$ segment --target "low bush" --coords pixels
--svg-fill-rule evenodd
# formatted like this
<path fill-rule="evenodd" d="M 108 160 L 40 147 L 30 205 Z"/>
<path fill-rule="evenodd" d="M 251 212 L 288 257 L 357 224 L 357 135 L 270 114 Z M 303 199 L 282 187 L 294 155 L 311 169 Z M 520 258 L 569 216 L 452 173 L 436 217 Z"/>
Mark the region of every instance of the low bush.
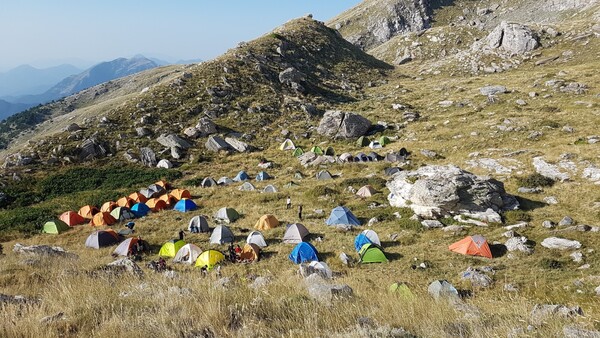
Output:
<path fill-rule="evenodd" d="M 512 211 L 507 211 L 503 214 L 505 222 L 505 223 L 509 224 L 513 224 L 521 222 L 527 222 L 531 221 L 531 216 L 526 212 L 522 210 L 510 210 Z"/>
<path fill-rule="evenodd" d="M 310 198 L 315 199 L 321 196 L 328 196 L 339 195 L 339 191 L 336 190 L 325 185 L 321 185 L 313 187 L 304 193 L 307 198 Z"/>
<path fill-rule="evenodd" d="M 521 177 L 516 177 L 517 181 L 520 186 L 529 188 L 544 187 L 549 187 L 553 185 L 555 181 L 538 173 L 534 173 L 527 176 Z"/>

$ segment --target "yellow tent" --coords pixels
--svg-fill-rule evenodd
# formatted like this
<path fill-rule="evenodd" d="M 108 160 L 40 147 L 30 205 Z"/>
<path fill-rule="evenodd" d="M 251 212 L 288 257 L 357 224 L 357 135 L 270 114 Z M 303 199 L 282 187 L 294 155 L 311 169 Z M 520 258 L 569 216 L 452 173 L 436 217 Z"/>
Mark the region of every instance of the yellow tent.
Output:
<path fill-rule="evenodd" d="M 202 252 L 198 258 L 197 258 L 195 266 L 198 267 L 202 267 L 206 265 L 208 270 L 212 269 L 217 264 L 225 259 L 225 256 L 220 252 L 216 250 L 208 250 L 203 252 Z"/>
<path fill-rule="evenodd" d="M 267 214 L 260 217 L 260 218 L 255 225 L 255 228 L 259 230 L 266 230 L 277 227 L 279 226 L 279 222 L 274 215 Z"/>
<path fill-rule="evenodd" d="M 170 240 L 162 246 L 159 252 L 159 256 L 164 257 L 171 257 L 171 258 L 175 257 L 177 253 L 186 243 L 182 240 Z"/>

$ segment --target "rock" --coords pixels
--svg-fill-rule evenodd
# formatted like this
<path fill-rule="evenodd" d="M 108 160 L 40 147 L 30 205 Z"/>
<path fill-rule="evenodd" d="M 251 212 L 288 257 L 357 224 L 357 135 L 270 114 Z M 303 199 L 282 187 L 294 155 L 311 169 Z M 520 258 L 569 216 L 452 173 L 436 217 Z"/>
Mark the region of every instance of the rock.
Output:
<path fill-rule="evenodd" d="M 148 128 L 142 127 L 136 127 L 135 129 L 138 137 L 143 137 L 151 135 L 152 133 Z"/>
<path fill-rule="evenodd" d="M 70 132 L 75 132 L 81 130 L 81 128 L 78 124 L 74 123 L 70 123 L 65 129 L 65 131 Z"/>
<path fill-rule="evenodd" d="M 595 331 L 584 329 L 576 326 L 570 325 L 568 325 L 563 327 L 563 332 L 564 338 L 600 338 L 600 331 Z"/>
<path fill-rule="evenodd" d="M 589 181 L 596 182 L 596 183 L 600 182 L 600 168 L 598 168 L 590 166 L 590 167 L 585 168 L 582 173 L 582 178 L 588 179 Z"/>
<path fill-rule="evenodd" d="M 306 75 L 296 69 L 292 67 L 290 67 L 279 73 L 279 81 L 283 84 L 291 86 L 294 83 L 299 83 L 304 81 L 306 76 Z"/>
<path fill-rule="evenodd" d="M 520 187 L 517 189 L 518 193 L 525 193 L 534 194 L 539 193 L 543 191 L 540 187 L 531 188 L 525 187 Z"/>
<path fill-rule="evenodd" d="M 564 216 L 558 224 L 560 226 L 569 226 L 574 224 L 574 220 L 569 216 Z"/>
<path fill-rule="evenodd" d="M 141 269 L 132 259 L 128 258 L 124 258 L 117 260 L 106 265 L 110 269 L 123 270 L 137 276 L 141 276 L 143 275 L 143 271 Z"/>
<path fill-rule="evenodd" d="M 139 149 L 140 153 L 140 159 L 143 165 L 147 166 L 148 167 L 155 167 L 157 164 L 156 156 L 154 152 L 151 148 L 147 147 L 144 147 Z"/>
<path fill-rule="evenodd" d="M 215 152 L 223 151 L 227 151 L 231 149 L 230 145 L 224 140 L 221 137 L 213 135 L 214 136 L 210 136 L 205 144 L 205 147 L 209 150 Z"/>
<path fill-rule="evenodd" d="M 418 112 L 406 111 L 402 113 L 402 119 L 408 122 L 414 122 L 420 119 L 421 115 Z"/>
<path fill-rule="evenodd" d="M 234 138 L 228 137 L 226 139 L 225 137 L 225 142 L 232 148 L 241 153 L 251 151 L 251 147 L 246 143 Z"/>
<path fill-rule="evenodd" d="M 519 223 L 511 225 L 510 225 L 503 227 L 507 230 L 521 229 L 524 228 L 528 227 L 530 225 L 526 222 L 519 222 Z"/>
<path fill-rule="evenodd" d="M 392 207 L 410 207 L 418 216 L 429 219 L 457 214 L 463 214 L 468 217 L 491 221 L 497 221 L 499 216 L 496 211 L 507 210 L 515 210 L 518 206 L 518 202 L 514 196 L 507 194 L 501 182 L 485 177 L 480 177 L 452 165 L 445 166 L 424 166 L 414 171 L 402 171 L 398 173 L 386 184 L 390 192 L 388 199 Z"/>
<path fill-rule="evenodd" d="M 334 138 L 356 138 L 365 135 L 372 123 L 367 119 L 358 114 L 340 111 L 326 111 L 319 124 L 317 131 L 319 134 Z"/>
<path fill-rule="evenodd" d="M 327 304 L 331 304 L 331 302 L 337 299 L 344 299 L 349 298 L 353 296 L 353 291 L 351 287 L 345 284 L 343 285 L 331 285 L 326 283 L 318 274 L 313 274 L 305 279 L 306 286 L 310 297 L 322 303 Z"/>
<path fill-rule="evenodd" d="M 454 103 L 454 101 L 449 100 L 446 100 L 438 102 L 438 105 L 445 108 L 451 107 Z"/>
<path fill-rule="evenodd" d="M 80 151 L 79 156 L 80 160 L 85 161 L 89 161 L 100 158 L 104 157 L 107 153 L 106 149 L 98 140 L 94 138 L 90 138 L 83 141 L 79 146 Z"/>
<path fill-rule="evenodd" d="M 539 47 L 538 37 L 535 34 L 529 27 L 516 23 L 510 23 L 503 21 L 487 36 L 486 41 L 488 46 L 493 49 L 501 49 L 511 54 L 520 55 L 533 50 Z"/>
<path fill-rule="evenodd" d="M 542 157 L 535 157 L 533 160 L 533 165 L 537 173 L 548 178 L 552 179 L 556 181 L 564 182 L 565 181 L 570 180 L 570 173 L 561 172 L 557 166 L 548 163 L 544 161 Z"/>
<path fill-rule="evenodd" d="M 449 232 L 454 234 L 458 234 L 462 232 L 465 228 L 464 226 L 456 225 L 449 225 L 451 226 L 444 227 L 442 230 L 445 232 Z"/>
<path fill-rule="evenodd" d="M 339 256 L 340 260 L 344 265 L 348 266 L 352 263 L 352 259 L 346 254 L 343 251 Z"/>
<path fill-rule="evenodd" d="M 485 288 L 491 286 L 493 282 L 492 278 L 486 275 L 479 270 L 471 267 L 467 268 L 461 275 L 461 279 L 465 280 L 469 280 L 473 286 L 477 287 L 481 287 Z"/>
<path fill-rule="evenodd" d="M 317 262 L 312 262 L 310 263 L 301 263 L 299 266 L 299 272 L 302 277 L 307 278 L 312 275 L 316 274 L 320 277 L 325 280 L 331 279 L 333 275 L 331 270 L 326 263 L 322 262 L 318 262 L 318 264 L 314 264 Z"/>
<path fill-rule="evenodd" d="M 527 238 L 522 236 L 523 237 L 513 237 L 508 239 L 505 244 L 506 247 L 509 252 L 519 251 L 528 254 L 528 255 L 533 253 L 533 248 L 530 247 L 527 243 L 528 243 L 528 239 Z"/>
<path fill-rule="evenodd" d="M 178 147 L 171 147 L 170 149 L 171 157 L 174 159 L 180 159 L 184 157 L 184 154 L 182 149 Z"/>
<path fill-rule="evenodd" d="M 272 278 L 259 276 L 254 279 L 254 281 L 248 286 L 251 288 L 256 289 L 260 289 L 264 288 L 270 284 L 271 283 L 271 279 Z"/>
<path fill-rule="evenodd" d="M 550 249 L 569 250 L 576 249 L 581 249 L 581 243 L 577 241 L 554 237 L 545 238 L 541 243 L 542 246 Z"/>
<path fill-rule="evenodd" d="M 424 156 L 428 158 L 433 159 L 438 158 L 439 155 L 435 152 L 431 150 L 423 149 L 419 152 Z"/>
<path fill-rule="evenodd" d="M 421 223 L 423 226 L 424 227 L 428 229 L 437 228 L 443 228 L 444 226 L 442 223 L 436 220 L 423 220 Z"/>
<path fill-rule="evenodd" d="M 551 229 L 556 227 L 556 223 L 553 222 L 549 220 L 546 220 L 542 222 L 542 226 L 545 228 Z"/>
<path fill-rule="evenodd" d="M 309 152 L 311 151 L 307 152 L 306 152 L 302 155 L 298 157 L 298 159 L 302 165 L 306 165 L 309 163 L 314 161 L 318 156 L 318 155 L 313 152 Z"/>
<path fill-rule="evenodd" d="M 44 324 L 48 324 L 56 322 L 62 320 L 66 319 L 64 313 L 65 312 L 59 312 L 54 315 L 44 317 L 40 319 L 40 323 Z"/>
<path fill-rule="evenodd" d="M 555 205 L 559 203 L 558 199 L 554 196 L 548 196 L 543 199 L 543 202 L 550 205 Z"/>
<path fill-rule="evenodd" d="M 227 289 L 231 287 L 232 281 L 231 277 L 223 277 L 214 282 L 213 287 L 216 289 Z"/>
<path fill-rule="evenodd" d="M 562 319 L 572 317 L 579 315 L 583 315 L 583 312 L 579 306 L 569 307 L 564 305 L 550 304 L 536 304 L 533 309 L 530 316 L 532 321 L 535 325 L 539 325 L 546 320 L 551 320 L 553 317 Z"/>
<path fill-rule="evenodd" d="M 37 303 L 38 301 L 39 300 L 28 298 L 26 297 L 21 295 L 17 295 L 13 296 L 14 295 L 1 294 L 0 292 L 0 305 L 9 304 L 18 304 Z"/>
<path fill-rule="evenodd" d="M 522 100 L 523 99 L 519 99 L 515 101 L 516 104 L 520 106 L 524 106 L 527 105 L 526 101 Z"/>
<path fill-rule="evenodd" d="M 70 253 L 63 249 L 62 247 L 45 245 L 37 245 L 25 246 L 19 243 L 16 243 L 13 248 L 13 252 L 20 254 L 31 256 L 54 257 L 60 257 L 73 259 L 77 259 L 78 257 L 76 254 Z"/>
<path fill-rule="evenodd" d="M 187 149 L 193 146 L 189 143 L 189 142 L 174 134 L 162 134 L 155 140 L 159 143 L 164 146 L 169 148 L 176 147 L 183 149 Z"/>
<path fill-rule="evenodd" d="M 458 292 L 454 286 L 448 282 L 444 280 L 438 280 L 440 281 L 435 281 L 431 283 L 428 287 L 428 293 L 436 300 L 446 299 L 455 300 L 459 300 Z"/>
<path fill-rule="evenodd" d="M 507 90 L 505 86 L 497 85 L 490 85 L 492 86 L 487 86 L 479 88 L 480 93 L 485 96 L 491 96 L 499 94 L 502 94 L 507 92 Z"/>
<path fill-rule="evenodd" d="M 183 132 L 183 134 L 190 138 L 195 139 L 199 137 L 200 136 L 200 132 L 194 127 L 187 127 Z"/>
<path fill-rule="evenodd" d="M 205 137 L 217 133 L 217 125 L 211 120 L 208 118 L 204 117 L 199 120 L 200 121 L 196 124 L 195 128 L 199 133 L 199 137 Z"/>
<path fill-rule="evenodd" d="M 368 224 L 369 227 L 372 227 L 374 224 L 379 223 L 379 219 L 376 217 L 372 217 L 374 218 L 369 219 Z"/>
<path fill-rule="evenodd" d="M 512 284 L 508 283 L 504 285 L 503 290 L 509 292 L 517 292 L 519 291 L 518 287 Z"/>
<path fill-rule="evenodd" d="M 160 160 L 156 166 L 158 168 L 162 168 L 169 169 L 173 168 L 173 165 L 169 160 L 163 159 L 161 160 Z"/>
<path fill-rule="evenodd" d="M 579 263 L 583 262 L 583 254 L 581 252 L 577 251 L 570 254 L 571 259 L 572 257 L 573 262 Z"/>

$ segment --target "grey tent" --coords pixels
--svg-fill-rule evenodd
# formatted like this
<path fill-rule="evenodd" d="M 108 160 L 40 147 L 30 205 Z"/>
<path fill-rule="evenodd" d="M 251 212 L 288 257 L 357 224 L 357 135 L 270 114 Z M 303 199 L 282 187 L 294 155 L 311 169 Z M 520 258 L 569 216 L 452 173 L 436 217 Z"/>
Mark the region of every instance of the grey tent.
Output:
<path fill-rule="evenodd" d="M 239 186 L 238 190 L 243 191 L 254 191 L 255 189 L 255 187 L 249 182 L 245 182 L 240 186 Z"/>
<path fill-rule="evenodd" d="M 317 181 L 318 180 L 329 180 L 333 178 L 331 174 L 326 170 L 323 170 L 316 174 Z"/>
<path fill-rule="evenodd" d="M 371 161 L 378 161 L 382 159 L 382 157 L 376 153 L 374 152 L 370 152 L 367 156 L 370 160 Z"/>
<path fill-rule="evenodd" d="M 458 298 L 458 292 L 456 288 L 451 284 L 445 280 L 437 280 L 433 282 L 428 286 L 428 292 L 433 298 L 437 300 L 443 298 Z"/>
<path fill-rule="evenodd" d="M 227 177 L 222 177 L 218 179 L 217 184 L 221 185 L 225 185 L 226 186 L 231 184 L 235 182 L 231 179 Z"/>
<path fill-rule="evenodd" d="M 212 187 L 216 187 L 218 184 L 214 179 L 210 177 L 205 177 L 201 183 L 201 187 L 205 188 Z"/>
<path fill-rule="evenodd" d="M 403 156 L 401 156 L 397 153 L 390 153 L 385 156 L 384 160 L 391 163 L 403 161 L 405 160 Z"/>
<path fill-rule="evenodd" d="M 359 137 L 356 143 L 358 147 L 365 147 L 369 145 L 370 144 L 370 140 L 365 136 L 360 136 L 362 137 Z"/>
<path fill-rule="evenodd" d="M 339 156 L 339 160 L 342 162 L 352 162 L 354 159 L 353 155 L 349 153 L 344 153 Z"/>
<path fill-rule="evenodd" d="M 98 249 L 102 247 L 110 246 L 119 243 L 119 236 L 115 232 L 111 230 L 107 231 L 99 230 L 101 231 L 96 231 L 89 235 L 86 240 L 85 245 L 87 247 Z"/>
<path fill-rule="evenodd" d="M 260 231 L 252 231 L 248 236 L 246 240 L 247 244 L 254 244 L 262 248 L 267 246 L 266 240 Z"/>
<path fill-rule="evenodd" d="M 118 221 L 122 221 L 135 218 L 135 215 L 128 208 L 124 207 L 117 207 L 110 212 L 111 216 L 112 216 Z"/>
<path fill-rule="evenodd" d="M 367 158 L 367 155 L 361 152 L 357 154 L 354 159 L 354 162 L 369 162 L 370 160 L 368 156 Z"/>
<path fill-rule="evenodd" d="M 239 218 L 240 216 L 238 212 L 235 209 L 231 208 L 220 208 L 215 215 L 215 220 L 219 222 L 225 222 L 229 223 L 233 222 Z"/>
<path fill-rule="evenodd" d="M 156 184 L 152 184 L 146 189 L 142 189 L 138 192 L 143 195 L 148 199 L 158 197 L 163 194 L 167 192 L 166 191 L 162 186 Z"/>
<path fill-rule="evenodd" d="M 387 168 L 384 170 L 384 174 L 387 176 L 391 176 L 401 171 L 402 170 L 398 167 L 389 167 L 391 168 Z"/>
<path fill-rule="evenodd" d="M 205 216 L 194 216 L 190 221 L 189 223 L 188 230 L 189 231 L 193 233 L 205 233 L 210 231 L 209 227 L 208 222 Z"/>
<path fill-rule="evenodd" d="M 264 193 L 276 193 L 277 191 L 278 190 L 274 187 L 276 186 L 271 185 L 267 185 L 263 190 Z"/>
<path fill-rule="evenodd" d="M 334 156 L 335 154 L 335 153 L 334 149 L 330 146 L 326 148 L 324 152 L 324 155 L 330 156 Z"/>
<path fill-rule="evenodd" d="M 213 244 L 219 244 L 230 243 L 234 242 L 234 236 L 232 232 L 228 227 L 223 225 L 218 225 L 213 231 L 210 238 L 210 243 Z"/>
<path fill-rule="evenodd" d="M 288 226 L 283 238 L 283 243 L 299 243 L 303 241 L 309 234 L 308 230 L 303 224 L 295 223 Z"/>
<path fill-rule="evenodd" d="M 205 144 L 205 147 L 209 150 L 215 152 L 223 151 L 227 151 L 231 149 L 231 147 L 225 140 L 218 136 L 214 135 L 209 137 Z"/>

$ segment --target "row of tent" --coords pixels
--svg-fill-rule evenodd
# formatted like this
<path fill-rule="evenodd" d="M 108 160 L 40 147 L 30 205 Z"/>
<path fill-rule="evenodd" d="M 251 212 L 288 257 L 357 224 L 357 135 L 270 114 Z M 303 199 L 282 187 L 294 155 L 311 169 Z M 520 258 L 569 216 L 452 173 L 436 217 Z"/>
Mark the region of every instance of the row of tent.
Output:
<path fill-rule="evenodd" d="M 385 136 L 381 136 L 379 139 L 375 140 L 371 140 L 365 136 L 362 136 L 357 140 L 356 145 L 360 147 L 367 147 L 367 146 L 372 149 L 378 149 L 383 147 L 391 143 L 391 139 L 389 137 Z"/>
<path fill-rule="evenodd" d="M 232 179 L 226 177 L 222 177 L 215 181 L 212 177 L 205 177 L 200 184 L 200 187 L 207 188 L 219 186 L 225 186 L 233 184 L 235 182 L 242 182 L 246 181 L 251 180 L 251 176 L 247 172 L 242 170 Z M 266 171 L 260 171 L 255 177 L 255 181 L 263 181 L 273 179 L 273 177 L 269 175 Z"/>

